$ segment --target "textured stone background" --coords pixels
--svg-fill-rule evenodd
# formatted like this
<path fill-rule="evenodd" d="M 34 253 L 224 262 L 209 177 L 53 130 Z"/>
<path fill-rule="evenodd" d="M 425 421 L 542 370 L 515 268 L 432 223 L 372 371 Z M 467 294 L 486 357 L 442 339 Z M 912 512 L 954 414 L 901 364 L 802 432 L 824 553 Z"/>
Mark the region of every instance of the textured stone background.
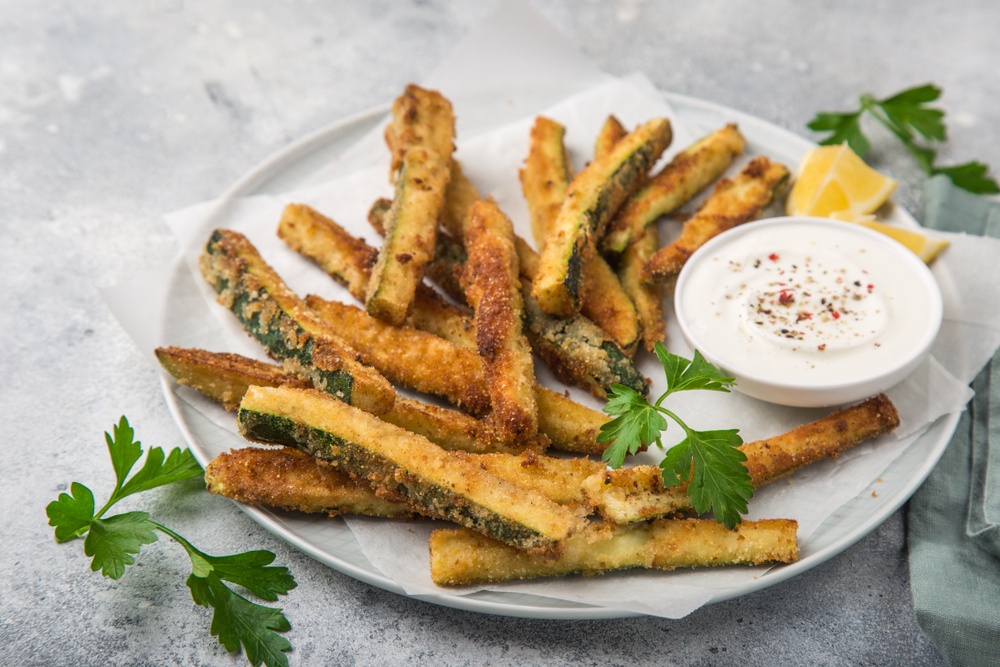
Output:
<path fill-rule="evenodd" d="M 132 3 L 0 0 L 0 263 L 0 337 L 3 542 L 0 558 L 0 665 L 245 665 L 244 658 L 229 657 L 207 634 L 209 615 L 193 605 L 183 582 L 190 566 L 182 552 L 165 541 L 146 549 L 137 566 L 117 583 L 89 572 L 79 544 L 56 546 L 46 523 L 44 505 L 76 479 L 105 496 L 112 483 L 101 434 L 126 413 L 144 442 L 172 448 L 183 441 L 167 410 L 147 351 L 135 349 L 105 307 L 97 291 L 172 257 L 176 249 L 161 214 L 216 196 L 254 165 L 297 138 L 342 117 L 392 100 L 405 83 L 425 77 L 463 35 L 489 15 L 495 3 L 431 0 L 407 2 L 166 0 Z M 521 620 L 446 609 L 381 591 L 322 566 L 261 530 L 226 499 L 169 489 L 136 502 L 213 554 L 267 548 L 293 570 L 300 586 L 281 602 L 292 623 L 293 664 L 605 665 L 942 664 L 914 620 L 909 587 L 902 513 L 837 558 L 792 580 L 741 599 L 709 606 L 680 621 L 647 618 L 576 622 Z M 1000 48 L 996 39 L 1000 5 L 990 0 L 942 3 L 933 0 L 700 2 L 534 0 L 533 5 L 603 68 L 616 75 L 642 70 L 660 87 L 742 109 L 809 137 L 804 125 L 816 110 L 845 108 L 864 90 L 881 96 L 927 80 L 942 85 L 951 133 L 942 163 L 978 158 L 1000 168 Z M 873 161 L 902 182 L 896 201 L 918 214 L 922 175 L 892 142 L 878 140 Z"/>

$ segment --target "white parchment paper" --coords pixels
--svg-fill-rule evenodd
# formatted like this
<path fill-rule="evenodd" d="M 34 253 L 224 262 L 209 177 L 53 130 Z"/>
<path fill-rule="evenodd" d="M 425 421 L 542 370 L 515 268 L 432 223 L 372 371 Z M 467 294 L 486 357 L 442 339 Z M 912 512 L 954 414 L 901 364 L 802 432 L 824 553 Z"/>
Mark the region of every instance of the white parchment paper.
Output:
<path fill-rule="evenodd" d="M 611 112 L 630 127 L 656 115 L 672 118 L 675 138 L 668 156 L 697 138 L 642 74 L 620 79 L 601 73 L 523 3 L 502 3 L 496 16 L 474 32 L 424 85 L 436 87 L 452 100 L 459 119 L 458 157 L 481 192 L 494 197 L 526 239 L 531 231 L 516 172 L 527 152 L 529 129 L 535 115 L 544 113 L 566 125 L 569 153 L 579 169 L 589 157 L 598 127 Z M 286 192 L 207 202 L 167 215 L 196 287 L 180 290 L 169 268 L 106 291 L 106 299 L 117 317 L 145 354 L 158 345 L 194 346 L 264 358 L 261 348 L 248 337 L 228 311 L 214 304 L 214 296 L 197 274 L 197 258 L 213 227 L 221 224 L 246 234 L 294 290 L 352 302 L 351 297 L 317 268 L 286 247 L 274 234 L 281 211 L 288 202 L 308 203 L 376 246 L 380 241 L 365 223 L 367 210 L 376 197 L 389 196 L 388 157 L 379 125 L 336 160 L 302 177 L 300 185 Z M 1000 343 L 1000 316 L 994 307 L 1000 296 L 1000 286 L 992 278 L 1000 241 L 945 234 L 952 243 L 933 269 L 945 294 L 946 319 L 932 356 L 912 376 L 889 392 L 904 421 L 895 434 L 855 448 L 836 461 L 820 463 L 798 472 L 791 480 L 759 489 L 751 503 L 749 518 L 787 517 L 799 520 L 799 540 L 807 546 L 809 536 L 839 508 L 870 486 L 937 418 L 962 410 L 972 394 L 967 385 Z M 490 586 L 490 590 L 524 592 L 672 618 L 684 616 L 724 591 L 745 587 L 761 575 L 766 568 L 734 568 L 670 573 L 633 572 L 593 578 L 571 578 Z M 412 595 L 442 594 L 429 578 L 426 540 L 434 522 L 401 523 L 366 519 L 347 520 L 370 563 Z M 739 426 L 745 441 L 771 436 L 821 416 L 826 411 L 783 408 L 738 395 L 703 392 L 672 396 L 672 406 L 695 429 Z M 191 402 L 222 427 L 236 433 L 233 416 L 194 397 Z M 653 396 L 663 390 L 662 372 L 654 358 L 642 352 L 639 368 L 654 381 Z M 672 321 L 668 302 L 668 341 L 673 352 L 690 355 Z M 183 300 L 185 316 L 163 322 L 167 304 Z M 574 389 L 572 396 L 598 410 L 601 403 Z M 544 368 L 538 368 L 539 380 L 556 386 Z M 656 454 L 647 452 L 638 462 L 656 463 Z M 476 589 L 448 590 L 460 595 Z"/>

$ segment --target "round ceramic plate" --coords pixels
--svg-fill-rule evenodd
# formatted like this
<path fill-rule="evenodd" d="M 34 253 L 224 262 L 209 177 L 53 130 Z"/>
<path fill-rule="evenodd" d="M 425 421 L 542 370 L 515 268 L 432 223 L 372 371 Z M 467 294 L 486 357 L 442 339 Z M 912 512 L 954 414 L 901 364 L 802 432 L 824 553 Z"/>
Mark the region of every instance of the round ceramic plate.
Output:
<path fill-rule="evenodd" d="M 749 584 L 716 592 L 710 601 L 715 602 L 738 597 L 780 582 L 816 566 L 848 548 L 885 521 L 919 487 L 939 459 L 958 421 L 957 413 L 936 421 L 879 476 L 877 494 L 870 488 L 834 511 L 821 526 L 800 543 L 800 558 L 796 563 L 772 568 Z M 336 158 L 385 119 L 388 107 L 368 111 L 334 124 L 287 147 L 250 172 L 221 197 L 221 203 L 256 194 L 278 194 L 315 182 Z M 280 512 L 244 505 L 243 510 L 269 531 L 323 563 L 358 580 L 404 595 L 402 588 L 371 565 L 344 521 L 320 516 Z M 765 154 L 788 165 L 795 165 L 813 144 L 781 128 L 738 111 L 680 95 L 663 94 L 679 118 L 694 132 L 703 134 L 730 122 L 737 122 L 748 141 L 747 154 Z M 570 619 L 594 619 L 636 616 L 636 612 L 521 593 L 480 591 L 466 596 L 443 592 L 419 598 L 452 608 L 529 618 Z M 193 453 L 203 465 L 222 452 L 247 444 L 240 437 L 217 425 L 178 393 L 178 386 L 164 378 L 163 387 L 168 404 Z M 162 320 L 165 334 L 191 316 L 190 310 L 199 298 L 188 267 L 180 260 L 173 272 Z M 916 227 L 916 222 L 898 206 L 889 212 L 889 221 Z M 218 207 L 216 218 L 225 217 L 225 205 Z M 225 219 L 212 219 L 213 226 L 225 226 Z"/>

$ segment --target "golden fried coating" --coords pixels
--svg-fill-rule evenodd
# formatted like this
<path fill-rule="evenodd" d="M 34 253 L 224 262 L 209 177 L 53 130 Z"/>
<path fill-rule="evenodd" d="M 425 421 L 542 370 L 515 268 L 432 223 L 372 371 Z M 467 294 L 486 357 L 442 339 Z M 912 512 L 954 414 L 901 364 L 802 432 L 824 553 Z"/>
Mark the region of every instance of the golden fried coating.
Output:
<path fill-rule="evenodd" d="M 205 484 L 209 492 L 244 503 L 309 513 L 325 513 L 331 516 L 350 514 L 392 518 L 410 518 L 414 513 L 404 504 L 379 498 L 369 486 L 357 484 L 350 476 L 333 466 L 294 448 L 284 447 L 278 449 L 247 447 L 220 454 L 205 467 Z"/>
<path fill-rule="evenodd" d="M 636 568 L 667 570 L 682 568 L 733 565 L 756 565 L 794 562 L 798 558 L 797 521 L 785 519 L 772 519 L 742 522 L 731 531 L 713 520 L 694 519 L 661 519 L 630 525 L 591 524 L 567 539 L 561 553 L 555 557 L 535 556 L 466 529 L 441 529 L 433 532 L 430 541 L 432 580 L 440 586 L 479 584 L 573 574 L 591 575 Z"/>
<path fill-rule="evenodd" d="M 685 222 L 680 236 L 674 242 L 658 251 L 643 268 L 642 277 L 644 282 L 670 285 L 674 282 L 682 267 L 689 257 L 706 242 L 724 231 L 757 218 L 765 207 L 771 202 L 777 189 L 788 180 L 789 172 L 785 166 L 761 156 L 751 160 L 735 178 L 719 180 L 712 193 L 698 211 Z"/>

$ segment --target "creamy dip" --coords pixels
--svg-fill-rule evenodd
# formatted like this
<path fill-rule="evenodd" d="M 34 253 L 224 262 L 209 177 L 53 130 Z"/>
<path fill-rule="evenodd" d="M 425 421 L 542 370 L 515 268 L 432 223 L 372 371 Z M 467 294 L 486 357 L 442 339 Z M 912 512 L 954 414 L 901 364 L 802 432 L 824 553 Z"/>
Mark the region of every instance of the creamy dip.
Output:
<path fill-rule="evenodd" d="M 926 349 L 936 333 L 940 315 L 940 297 L 925 267 L 903 247 L 868 230 L 838 221 L 780 220 L 751 223 L 713 240 L 695 255 L 679 281 L 675 303 L 688 339 L 707 357 L 737 375 L 746 375 L 769 382 L 809 387 L 838 385 L 888 373 Z"/>

